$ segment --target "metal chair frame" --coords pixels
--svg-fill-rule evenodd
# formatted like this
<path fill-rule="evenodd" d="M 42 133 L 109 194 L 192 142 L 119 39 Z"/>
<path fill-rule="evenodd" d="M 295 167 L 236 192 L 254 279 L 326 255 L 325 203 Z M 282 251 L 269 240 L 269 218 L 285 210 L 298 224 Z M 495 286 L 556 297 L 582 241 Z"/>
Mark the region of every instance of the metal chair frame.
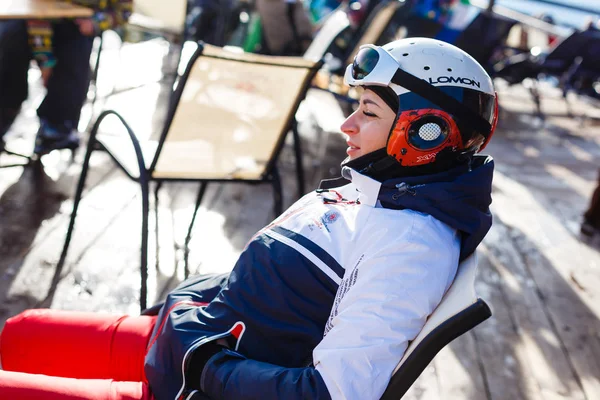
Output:
<path fill-rule="evenodd" d="M 271 183 L 274 190 L 274 210 L 277 216 L 283 212 L 281 179 L 276 165 L 279 155 L 283 147 L 288 131 L 292 131 L 294 141 L 294 152 L 296 160 L 296 174 L 299 192 L 304 194 L 304 176 L 300 138 L 295 117 L 295 112 L 306 93 L 310 83 L 315 74 L 321 66 L 323 62 L 316 62 L 304 82 L 282 133 L 279 137 L 273 153 L 266 166 L 262 175 L 259 179 L 218 178 L 213 179 L 163 178 L 152 177 L 172 123 L 187 80 L 194 64 L 199 57 L 203 55 L 204 43 L 199 43 L 198 48 L 190 60 L 171 97 L 171 102 L 168 115 L 151 165 L 147 168 L 140 142 L 132 129 L 120 114 L 112 110 L 103 111 L 98 117 L 91 130 L 80 177 L 77 185 L 72 212 L 64 244 L 57 267 L 57 272 L 63 268 L 72 236 L 77 212 L 81 199 L 92 153 L 96 150 L 103 150 L 107 152 L 123 172 L 131 179 L 139 183 L 141 190 L 142 200 L 141 263 L 140 271 L 141 275 L 140 303 L 141 311 L 147 307 L 148 246 L 149 186 L 151 180 L 157 183 L 154 192 L 155 208 L 158 204 L 158 194 L 163 182 L 200 182 L 194 210 L 185 241 L 185 255 L 189 252 L 187 247 L 191 238 L 192 229 L 208 183 L 241 182 L 252 184 Z M 104 119 L 111 115 L 116 116 L 127 131 L 136 155 L 139 176 L 133 176 L 97 137 L 99 128 Z M 185 262 L 185 277 L 189 274 L 188 266 Z M 283 65 L 273 61 L 272 65 Z M 242 60 L 238 62 L 248 62 Z"/>

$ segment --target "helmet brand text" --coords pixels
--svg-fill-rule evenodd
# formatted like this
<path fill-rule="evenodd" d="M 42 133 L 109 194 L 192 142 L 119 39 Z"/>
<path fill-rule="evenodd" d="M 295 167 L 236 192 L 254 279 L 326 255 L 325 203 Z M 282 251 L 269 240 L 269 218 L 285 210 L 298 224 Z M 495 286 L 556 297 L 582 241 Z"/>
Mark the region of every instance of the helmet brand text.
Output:
<path fill-rule="evenodd" d="M 440 76 L 435 79 L 428 78 L 428 82 L 433 85 L 434 84 L 456 83 L 460 83 L 466 85 L 475 86 L 480 89 L 480 82 L 468 78 L 458 77 Z"/>

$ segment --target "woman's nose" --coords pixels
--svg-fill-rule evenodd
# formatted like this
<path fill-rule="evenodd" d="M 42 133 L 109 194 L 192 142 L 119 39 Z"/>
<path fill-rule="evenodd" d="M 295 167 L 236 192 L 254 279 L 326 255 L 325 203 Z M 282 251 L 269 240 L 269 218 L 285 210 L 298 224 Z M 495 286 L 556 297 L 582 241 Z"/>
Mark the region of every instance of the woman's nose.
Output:
<path fill-rule="evenodd" d="M 353 113 L 342 123 L 340 128 L 342 132 L 348 135 L 350 135 L 354 134 L 358 132 L 358 127 L 355 120 L 355 114 L 357 113 Z"/>

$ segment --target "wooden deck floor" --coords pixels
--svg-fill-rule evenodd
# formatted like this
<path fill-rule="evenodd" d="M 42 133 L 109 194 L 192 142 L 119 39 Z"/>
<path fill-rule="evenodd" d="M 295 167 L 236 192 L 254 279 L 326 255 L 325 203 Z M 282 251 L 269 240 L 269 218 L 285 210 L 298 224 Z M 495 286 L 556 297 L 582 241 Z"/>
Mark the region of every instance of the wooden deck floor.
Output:
<path fill-rule="evenodd" d="M 600 240 L 588 244 L 578 237 L 579 223 L 597 179 L 600 155 L 600 120 L 588 119 L 581 127 L 576 119 L 566 117 L 566 107 L 557 92 L 545 87 L 543 107 L 547 115 L 545 122 L 535 116 L 533 103 L 523 87 L 506 87 L 498 83 L 503 111 L 498 131 L 487 150 L 496 160 L 493 200 L 494 226 L 481 247 L 478 292 L 493 308 L 494 317 L 442 350 L 405 397 L 409 399 L 468 399 L 509 400 L 600 399 Z M 114 168 L 104 154 L 94 154 L 92 171 L 81 207 L 68 261 L 56 288 L 49 287 L 64 239 L 82 154 L 71 165 L 66 154 L 56 152 L 44 157 L 44 169 L 20 168 L 0 169 L 0 327 L 8 317 L 30 307 L 49 306 L 53 308 L 138 313 L 140 202 L 137 186 Z M 250 236 L 272 219 L 272 195 L 269 186 L 211 185 L 196 224 L 191 244 L 190 263 L 193 272 L 228 271 Z M 141 137 L 153 134 L 163 121 L 169 84 L 160 80 L 165 48 L 160 41 L 124 48 L 120 59 L 129 69 L 119 71 L 117 53 L 108 46 L 106 62 L 100 75 L 100 96 L 106 88 L 102 85 L 146 85 L 99 100 L 95 108 L 114 107 L 124 114 Z M 181 248 L 193 207 L 196 185 L 171 183 L 161 190 L 157 219 L 151 219 L 151 259 L 150 302 L 157 301 L 183 277 Z M 338 162 L 344 155 L 344 144 L 339 136 L 331 134 L 326 152 L 320 147 L 323 137 L 315 133 L 314 120 L 332 119 L 337 111 L 313 92 L 299 114 L 304 141 L 307 188 L 314 187 L 322 177 L 336 175 Z M 43 94 L 32 71 L 32 96 L 8 138 L 10 146 L 30 153 L 36 128 L 34 106 Z M 286 207 L 296 198 L 292 153 L 286 148 L 281 158 Z M 573 107 L 576 113 L 598 114 L 598 110 L 574 98 Z M 314 161 L 320 152 L 327 155 L 322 164 Z M 85 106 L 84 117 L 89 119 L 91 106 Z M 3 155 L 0 164 L 11 161 Z"/>

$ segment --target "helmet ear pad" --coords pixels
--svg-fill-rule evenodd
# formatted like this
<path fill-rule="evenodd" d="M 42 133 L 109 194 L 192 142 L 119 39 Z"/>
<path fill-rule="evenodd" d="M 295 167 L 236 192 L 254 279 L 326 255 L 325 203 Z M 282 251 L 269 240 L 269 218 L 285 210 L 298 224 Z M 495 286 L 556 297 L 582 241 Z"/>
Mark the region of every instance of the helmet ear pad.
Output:
<path fill-rule="evenodd" d="M 456 123 L 445 110 L 431 109 L 424 109 L 401 111 L 391 131 L 387 144 L 387 154 L 393 157 L 403 166 L 416 166 L 429 164 L 435 162 L 437 153 L 446 148 L 450 148 L 454 151 L 462 150 L 464 146 L 460 132 Z"/>

